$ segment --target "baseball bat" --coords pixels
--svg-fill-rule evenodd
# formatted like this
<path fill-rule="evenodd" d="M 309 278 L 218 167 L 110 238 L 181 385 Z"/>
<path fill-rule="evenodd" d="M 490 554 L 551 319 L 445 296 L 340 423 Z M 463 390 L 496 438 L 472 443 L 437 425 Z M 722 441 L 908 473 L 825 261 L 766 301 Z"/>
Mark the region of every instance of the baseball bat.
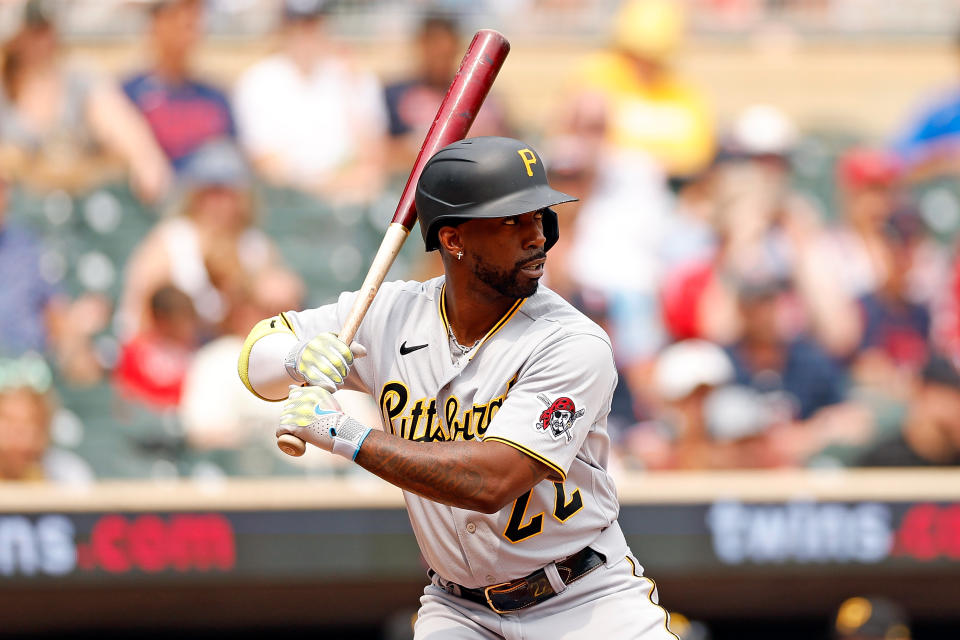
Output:
<path fill-rule="evenodd" d="M 427 161 L 441 148 L 465 137 L 509 52 L 510 44 L 504 36 L 495 30 L 482 29 L 475 34 L 461 62 L 459 69 L 441 103 L 431 126 L 427 133 L 399 200 L 395 213 L 358 293 L 357 297 L 339 334 L 341 341 L 350 344 L 386 275 L 416 221 L 415 194 L 417 182 Z M 278 446 L 285 454 L 299 456 L 305 452 L 305 443 L 294 435 L 284 434 L 278 438 Z"/>

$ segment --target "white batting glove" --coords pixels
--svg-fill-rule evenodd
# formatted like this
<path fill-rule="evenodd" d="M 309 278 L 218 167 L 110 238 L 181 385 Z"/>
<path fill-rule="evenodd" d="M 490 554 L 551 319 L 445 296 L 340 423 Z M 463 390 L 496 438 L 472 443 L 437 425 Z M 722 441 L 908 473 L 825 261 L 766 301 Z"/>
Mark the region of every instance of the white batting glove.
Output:
<path fill-rule="evenodd" d="M 343 413 L 338 403 L 327 390 L 317 386 L 299 387 L 291 385 L 288 399 L 283 403 L 279 426 L 276 431 L 277 437 L 286 434 L 291 434 L 315 446 L 354 461 L 363 442 L 371 430 Z"/>
<path fill-rule="evenodd" d="M 312 385 L 321 387 L 332 393 L 343 383 L 355 358 L 362 357 L 367 354 L 365 347 L 355 342 L 348 347 L 333 331 L 320 334 L 309 340 L 302 341 L 293 347 L 287 355 L 284 364 L 288 373 L 293 379 Z"/>

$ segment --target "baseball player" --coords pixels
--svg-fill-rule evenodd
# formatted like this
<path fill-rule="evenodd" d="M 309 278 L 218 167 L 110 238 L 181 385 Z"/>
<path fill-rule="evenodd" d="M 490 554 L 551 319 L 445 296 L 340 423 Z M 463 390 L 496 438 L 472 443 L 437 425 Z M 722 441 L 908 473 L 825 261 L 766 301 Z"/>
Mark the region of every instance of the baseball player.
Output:
<path fill-rule="evenodd" d="M 547 288 L 538 286 L 548 251 L 558 240 L 557 216 L 550 206 L 576 199 L 549 187 L 541 159 L 530 146 L 510 138 L 482 137 L 455 142 L 435 154 L 425 166 L 417 186 L 416 207 L 427 251 L 440 250 L 446 275 L 429 281 L 387 283 L 378 292 L 352 345 L 343 344 L 335 334 L 351 308 L 355 294 L 343 293 L 337 303 L 301 312 L 287 312 L 260 322 L 247 338 L 239 362 L 241 379 L 260 398 L 285 401 L 277 435 L 290 433 L 315 446 L 345 457 L 403 490 L 413 530 L 430 570 L 415 628 L 417 640 L 476 638 L 582 638 L 596 632 L 607 638 L 674 639 L 654 585 L 631 554 L 617 521 L 618 505 L 614 484 L 606 469 L 609 447 L 606 424 L 616 377 L 610 341 L 604 331 Z M 368 392 L 378 401 L 385 430 L 372 429 L 343 414 L 332 394 L 338 387 Z"/>

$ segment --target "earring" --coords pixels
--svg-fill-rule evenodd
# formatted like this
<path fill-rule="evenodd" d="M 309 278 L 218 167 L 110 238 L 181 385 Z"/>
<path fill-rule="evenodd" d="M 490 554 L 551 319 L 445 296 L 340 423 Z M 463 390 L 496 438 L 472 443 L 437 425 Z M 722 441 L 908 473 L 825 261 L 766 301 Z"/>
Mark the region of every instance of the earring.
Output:
<path fill-rule="evenodd" d="M 463 256 L 463 252 L 462 251 L 458 251 L 457 255 L 457 259 L 460 260 L 461 260 Z"/>

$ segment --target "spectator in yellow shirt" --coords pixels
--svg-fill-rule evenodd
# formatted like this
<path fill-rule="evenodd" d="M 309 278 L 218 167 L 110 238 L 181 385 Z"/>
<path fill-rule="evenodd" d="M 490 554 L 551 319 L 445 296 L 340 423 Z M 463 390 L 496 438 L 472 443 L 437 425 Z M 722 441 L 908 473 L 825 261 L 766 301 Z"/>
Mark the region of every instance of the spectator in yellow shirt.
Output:
<path fill-rule="evenodd" d="M 713 115 L 700 91 L 677 75 L 670 65 L 683 37 L 684 16 L 680 6 L 671 0 L 626 0 L 615 17 L 611 42 L 607 49 L 593 53 L 582 62 L 575 75 L 578 92 L 572 112 L 577 112 L 577 102 L 600 98 L 605 104 L 606 142 L 614 150 L 643 152 L 653 157 L 671 179 L 697 174 L 709 164 L 715 152 L 715 139 Z"/>

